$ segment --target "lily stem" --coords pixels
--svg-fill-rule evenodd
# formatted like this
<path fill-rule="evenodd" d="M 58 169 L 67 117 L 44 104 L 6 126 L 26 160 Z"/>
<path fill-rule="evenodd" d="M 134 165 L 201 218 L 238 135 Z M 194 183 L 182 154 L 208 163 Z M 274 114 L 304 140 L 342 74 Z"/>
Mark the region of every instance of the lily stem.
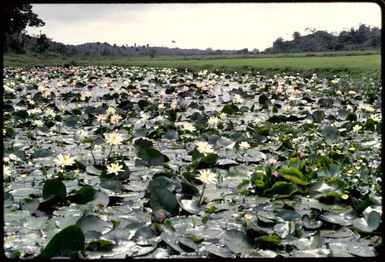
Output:
<path fill-rule="evenodd" d="M 93 149 L 95 144 L 92 144 L 90 149 L 94 164 L 96 167 L 96 161 L 95 157 L 93 153 Z"/>
<path fill-rule="evenodd" d="M 201 204 L 203 196 L 206 186 L 206 183 L 204 183 L 201 195 L 199 201 L 200 206 L 202 203 Z"/>

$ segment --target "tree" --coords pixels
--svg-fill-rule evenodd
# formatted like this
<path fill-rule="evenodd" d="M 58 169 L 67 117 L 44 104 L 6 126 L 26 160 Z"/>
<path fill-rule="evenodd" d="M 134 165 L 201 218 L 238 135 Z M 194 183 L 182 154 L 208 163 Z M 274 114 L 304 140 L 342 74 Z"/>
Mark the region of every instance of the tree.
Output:
<path fill-rule="evenodd" d="M 150 49 L 149 49 L 148 53 L 151 58 L 154 58 L 157 51 L 156 49 L 152 48 Z"/>
<path fill-rule="evenodd" d="M 6 6 L 3 10 L 3 19 L 4 31 L 3 48 L 7 51 L 8 47 L 13 50 L 17 52 L 22 52 L 23 50 L 22 33 L 27 26 L 36 27 L 44 26 L 45 22 L 38 17 L 38 15 L 32 12 L 32 5 L 25 3 L 14 3 Z"/>
<path fill-rule="evenodd" d="M 296 30 L 293 34 L 293 38 L 294 40 L 297 39 L 301 36 L 299 32 L 297 31 Z"/>
<path fill-rule="evenodd" d="M 37 38 L 36 43 L 36 50 L 40 53 L 42 53 L 48 49 L 50 45 L 50 41 L 46 36 L 45 34 L 41 34 L 39 38 Z"/>

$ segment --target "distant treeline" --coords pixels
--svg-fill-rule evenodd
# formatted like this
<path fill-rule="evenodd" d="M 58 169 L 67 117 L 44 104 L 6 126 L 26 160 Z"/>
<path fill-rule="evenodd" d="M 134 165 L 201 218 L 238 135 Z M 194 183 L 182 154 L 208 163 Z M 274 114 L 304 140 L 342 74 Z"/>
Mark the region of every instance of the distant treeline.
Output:
<path fill-rule="evenodd" d="M 263 53 L 280 53 L 303 52 L 312 52 L 335 51 L 349 51 L 362 50 L 379 49 L 381 45 L 381 30 L 377 27 L 372 27 L 362 24 L 357 29 L 351 28 L 350 30 L 341 32 L 337 35 L 332 34 L 325 31 L 316 31 L 313 29 L 311 34 L 302 36 L 297 32 L 293 32 L 293 40 L 289 41 L 285 41 L 280 37 L 273 42 L 273 47 L 264 50 Z"/>
<path fill-rule="evenodd" d="M 132 45 L 118 45 L 114 44 L 112 45 L 106 42 L 100 42 L 86 43 L 78 45 L 68 45 L 50 40 L 43 34 L 39 36 L 31 36 L 23 34 L 21 42 L 23 43 L 20 52 L 30 51 L 39 53 L 43 52 L 53 52 L 65 55 L 105 56 L 148 56 L 155 57 L 153 56 L 192 55 L 213 55 L 236 54 L 255 54 L 260 52 L 257 49 L 250 52 L 246 49 L 236 50 L 215 50 L 208 48 L 203 50 L 199 49 L 186 49 L 180 48 L 158 47 L 153 47 L 148 44 L 144 45 L 138 45 L 135 43 Z"/>

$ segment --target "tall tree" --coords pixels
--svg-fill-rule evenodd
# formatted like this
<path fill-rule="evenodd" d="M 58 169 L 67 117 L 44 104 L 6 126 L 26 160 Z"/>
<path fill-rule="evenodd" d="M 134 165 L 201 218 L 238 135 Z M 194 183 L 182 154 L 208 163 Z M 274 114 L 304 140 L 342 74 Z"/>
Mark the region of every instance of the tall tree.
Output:
<path fill-rule="evenodd" d="M 32 5 L 27 3 L 16 2 L 16 3 L 6 5 L 3 9 L 3 16 L 2 20 L 4 28 L 3 46 L 5 50 L 9 47 L 15 51 L 22 51 L 23 46 L 22 39 L 22 33 L 27 26 L 36 27 L 44 26 L 45 22 L 38 17 L 38 15 L 32 12 Z"/>

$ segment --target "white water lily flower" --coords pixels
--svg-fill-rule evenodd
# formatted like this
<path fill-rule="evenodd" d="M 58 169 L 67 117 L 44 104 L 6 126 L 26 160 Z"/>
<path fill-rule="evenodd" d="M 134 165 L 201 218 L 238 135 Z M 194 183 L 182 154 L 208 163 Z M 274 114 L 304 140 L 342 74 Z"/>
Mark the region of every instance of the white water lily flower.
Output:
<path fill-rule="evenodd" d="M 72 156 L 68 155 L 59 154 L 55 160 L 54 158 L 54 162 L 58 165 L 62 167 L 69 166 L 75 163 L 75 157 L 70 157 Z"/>
<path fill-rule="evenodd" d="M 42 122 L 44 121 L 39 120 L 35 120 L 34 119 L 33 124 L 38 127 L 42 127 L 44 123 Z"/>
<path fill-rule="evenodd" d="M 193 132 L 197 130 L 196 129 L 195 126 L 188 122 L 183 122 L 182 130 L 185 131 Z"/>
<path fill-rule="evenodd" d="M 86 137 L 88 134 L 88 132 L 84 130 L 81 130 L 76 133 L 82 138 Z"/>
<path fill-rule="evenodd" d="M 156 118 L 156 120 L 160 122 L 164 120 L 165 119 L 163 115 L 158 115 Z"/>
<path fill-rule="evenodd" d="M 217 124 L 218 126 L 220 120 L 219 119 L 219 118 L 215 116 L 211 116 L 208 120 L 208 125 L 211 127 L 217 127 Z"/>
<path fill-rule="evenodd" d="M 362 128 L 363 127 L 359 125 L 355 125 L 353 128 L 353 132 L 358 133 Z"/>
<path fill-rule="evenodd" d="M 239 148 L 242 150 L 246 150 L 246 149 L 250 148 L 250 144 L 248 142 L 244 141 L 239 144 Z"/>
<path fill-rule="evenodd" d="M 119 114 L 113 114 L 110 119 L 110 122 L 113 124 L 118 124 L 122 118 Z"/>
<path fill-rule="evenodd" d="M 43 111 L 39 108 L 35 108 L 27 110 L 28 114 L 31 115 L 35 114 L 39 114 Z"/>
<path fill-rule="evenodd" d="M 10 176 L 11 174 L 11 172 L 9 166 L 4 166 L 3 164 L 3 175 L 6 176 Z"/>
<path fill-rule="evenodd" d="M 221 117 L 219 118 L 223 120 L 227 119 L 227 114 L 223 112 L 221 113 L 220 113 L 219 117 Z"/>
<path fill-rule="evenodd" d="M 372 113 L 376 111 L 375 108 L 368 104 L 362 104 L 360 107 L 366 111 Z"/>
<path fill-rule="evenodd" d="M 44 114 L 48 117 L 55 117 L 56 115 L 56 114 L 52 108 L 46 108 Z"/>
<path fill-rule="evenodd" d="M 207 184 L 216 184 L 218 180 L 217 180 L 216 176 L 217 176 L 216 174 L 209 170 L 199 170 L 200 175 L 196 178 L 198 179 L 204 183 Z"/>
<path fill-rule="evenodd" d="M 19 161 L 20 159 L 18 156 L 12 153 L 10 154 L 9 154 L 8 158 L 9 156 L 9 160 L 14 161 Z"/>
<path fill-rule="evenodd" d="M 103 122 L 107 119 L 107 115 L 103 114 L 99 114 L 98 116 L 97 114 L 97 121 L 99 122 Z"/>
<path fill-rule="evenodd" d="M 205 141 L 199 141 L 197 142 L 196 143 L 197 149 L 200 153 L 205 154 L 211 153 L 215 153 L 215 152 L 212 145 L 208 143 Z"/>
<path fill-rule="evenodd" d="M 357 92 L 353 90 L 350 90 L 350 92 L 349 90 L 347 94 L 351 96 L 353 96 L 357 95 Z"/>
<path fill-rule="evenodd" d="M 159 94 L 161 97 L 165 97 L 166 96 L 166 92 L 165 89 L 161 89 L 159 92 Z"/>
<path fill-rule="evenodd" d="M 122 144 L 123 139 L 124 140 L 121 134 L 116 132 L 112 132 L 114 133 L 108 133 L 104 134 L 106 141 L 109 145 L 118 145 Z"/>
<path fill-rule="evenodd" d="M 146 113 L 142 112 L 140 114 L 142 122 L 143 121 L 147 121 L 150 117 L 150 115 Z"/>
<path fill-rule="evenodd" d="M 106 111 L 108 115 L 112 115 L 115 114 L 116 110 L 114 107 L 109 106 L 107 110 Z"/>
<path fill-rule="evenodd" d="M 371 114 L 370 117 L 373 121 L 378 122 L 382 121 L 381 120 L 381 118 L 379 114 Z"/>
<path fill-rule="evenodd" d="M 118 164 L 119 163 L 113 163 L 108 166 L 107 167 L 107 172 L 108 174 L 112 174 L 112 173 L 116 175 L 118 175 L 118 172 L 124 171 L 123 168 L 123 166 Z"/>
<path fill-rule="evenodd" d="M 244 99 L 238 94 L 237 94 L 234 96 L 234 100 L 233 98 L 234 103 L 240 104 L 244 102 Z"/>
<path fill-rule="evenodd" d="M 175 100 L 171 102 L 173 103 L 170 104 L 171 109 L 175 110 L 177 107 L 177 101 Z"/>

